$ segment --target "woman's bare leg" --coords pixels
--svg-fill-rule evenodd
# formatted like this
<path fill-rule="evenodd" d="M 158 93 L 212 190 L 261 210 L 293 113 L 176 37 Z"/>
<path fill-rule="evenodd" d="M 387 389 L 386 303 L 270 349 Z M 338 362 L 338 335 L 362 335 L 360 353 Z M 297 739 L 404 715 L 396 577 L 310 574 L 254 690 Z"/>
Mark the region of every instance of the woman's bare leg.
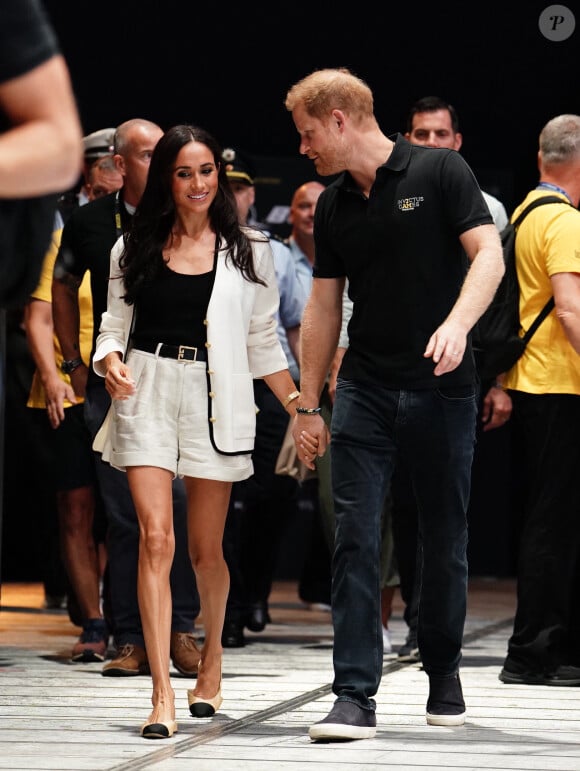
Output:
<path fill-rule="evenodd" d="M 220 689 L 222 649 L 221 638 L 229 589 L 229 574 L 223 554 L 223 534 L 231 491 L 231 483 L 211 480 L 185 478 L 188 503 L 188 529 L 189 551 L 196 577 L 205 636 L 200 668 L 194 693 L 196 697 L 212 699 Z"/>
<path fill-rule="evenodd" d="M 139 466 L 127 468 L 127 475 L 140 526 L 140 538 L 138 568 L 138 599 L 144 638 L 153 684 L 152 702 L 153 708 L 147 723 L 166 723 L 175 719 L 174 693 L 170 680 L 170 645 L 172 602 L 169 577 L 175 549 L 173 524 L 172 475 L 169 471 L 154 467 Z"/>

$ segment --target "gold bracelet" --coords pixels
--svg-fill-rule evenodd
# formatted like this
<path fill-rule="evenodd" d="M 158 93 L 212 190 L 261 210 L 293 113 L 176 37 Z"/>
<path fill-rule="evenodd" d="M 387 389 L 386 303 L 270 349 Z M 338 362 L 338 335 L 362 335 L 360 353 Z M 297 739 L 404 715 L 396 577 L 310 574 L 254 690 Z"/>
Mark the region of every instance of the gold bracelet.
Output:
<path fill-rule="evenodd" d="M 301 393 L 297 390 L 291 392 L 284 400 L 282 404 L 285 409 L 291 402 L 300 397 Z"/>

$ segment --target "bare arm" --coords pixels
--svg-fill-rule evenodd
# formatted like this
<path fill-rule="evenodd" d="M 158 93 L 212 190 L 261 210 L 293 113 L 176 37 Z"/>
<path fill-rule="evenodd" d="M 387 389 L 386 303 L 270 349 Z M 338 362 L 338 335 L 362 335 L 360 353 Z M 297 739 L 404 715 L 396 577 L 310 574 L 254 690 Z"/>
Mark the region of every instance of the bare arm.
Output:
<path fill-rule="evenodd" d="M 343 279 L 314 279 L 310 296 L 304 311 L 301 332 L 301 407 L 318 407 L 319 398 L 326 380 L 332 359 L 336 350 L 341 326 L 342 310 L 342 297 Z"/>
<path fill-rule="evenodd" d="M 79 289 L 82 279 L 67 272 L 59 272 L 58 276 L 53 277 L 52 288 L 52 309 L 54 329 L 60 344 L 64 360 L 80 358 L 80 332 Z M 71 374 L 71 380 L 76 394 L 84 398 L 88 373 L 87 367 L 83 363 Z"/>
<path fill-rule="evenodd" d="M 12 126 L 0 136 L 0 198 L 21 198 L 60 192 L 69 188 L 77 182 L 82 166 L 82 130 L 68 70 L 64 58 L 58 54 L 29 72 L 0 84 L 0 105 Z"/>
<path fill-rule="evenodd" d="M 296 387 L 288 368 L 269 375 L 264 376 L 264 380 L 268 386 L 283 406 L 288 396 L 296 391 Z M 296 407 L 299 401 L 297 398 L 292 400 L 284 407 L 290 416 L 294 416 Z"/>
<path fill-rule="evenodd" d="M 433 374 L 440 375 L 455 369 L 463 358 L 469 332 L 491 302 L 505 270 L 499 234 L 494 224 L 477 226 L 467 231 L 459 237 L 471 264 L 458 298 L 446 319 L 430 338 L 424 356 L 433 358 L 436 365 Z"/>
<path fill-rule="evenodd" d="M 580 354 L 580 273 L 566 273 L 552 274 L 551 280 L 555 302 L 556 314 L 564 330 L 566 337 L 576 352 Z"/>
<path fill-rule="evenodd" d="M 307 408 L 315 408 L 319 406 L 319 398 L 328 374 L 331 362 L 336 350 L 341 326 L 342 310 L 342 293 L 345 279 L 318 279 L 314 278 L 312 288 L 303 316 L 301 331 L 301 377 L 299 406 Z M 294 426 L 293 433 L 300 459 L 311 469 L 315 468 L 312 457 L 304 454 L 304 437 L 306 432 L 317 440 L 317 453 L 320 457 L 325 453 L 329 439 L 328 430 L 321 416 L 317 415 L 298 415 Z"/>
<path fill-rule="evenodd" d="M 77 403 L 73 388 L 65 382 L 60 375 L 56 365 L 54 345 L 51 303 L 36 299 L 32 299 L 26 306 L 24 310 L 24 320 L 28 344 L 45 392 L 47 412 L 51 427 L 56 428 L 65 419 L 64 401 L 68 400 L 71 404 Z"/>

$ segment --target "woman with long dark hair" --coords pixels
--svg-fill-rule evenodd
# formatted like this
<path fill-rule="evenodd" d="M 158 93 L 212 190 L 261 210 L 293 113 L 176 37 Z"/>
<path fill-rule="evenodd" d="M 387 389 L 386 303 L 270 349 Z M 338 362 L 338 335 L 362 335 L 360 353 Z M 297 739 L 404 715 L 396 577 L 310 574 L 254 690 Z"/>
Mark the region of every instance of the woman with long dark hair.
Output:
<path fill-rule="evenodd" d="M 174 550 L 171 482 L 176 474 L 184 478 L 188 501 L 188 530 L 189 550 L 198 586 L 205 635 L 196 687 L 188 692 L 190 713 L 195 717 L 210 717 L 221 707 L 221 636 L 230 579 L 222 551 L 222 538 L 232 482 L 251 477 L 256 414 L 252 378 L 263 378 L 292 416 L 299 398 L 275 329 L 279 299 L 271 251 L 267 238 L 258 231 L 239 226 L 236 206 L 221 160 L 221 148 L 209 133 L 197 126 L 179 125 L 168 130 L 155 147 L 151 160 L 147 184 L 129 233 L 116 243 L 112 251 L 107 311 L 103 315 L 94 360 L 95 370 L 103 376 L 114 403 L 102 458 L 126 472 L 140 523 L 138 594 L 145 641 L 153 681 L 152 712 L 140 732 L 146 738 L 169 738 L 176 730 L 174 694 L 169 676 L 171 600 L 169 576 Z M 313 458 L 317 448 L 305 434 L 304 445 Z"/>

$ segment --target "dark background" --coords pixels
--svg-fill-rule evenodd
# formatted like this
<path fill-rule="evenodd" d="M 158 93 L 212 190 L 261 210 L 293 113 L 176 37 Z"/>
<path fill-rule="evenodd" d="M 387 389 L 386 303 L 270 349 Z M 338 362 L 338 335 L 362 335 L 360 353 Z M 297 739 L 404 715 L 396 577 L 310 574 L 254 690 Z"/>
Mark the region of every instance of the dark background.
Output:
<path fill-rule="evenodd" d="M 576 1 L 566 3 L 576 16 L 577 29 L 567 41 L 552 42 L 543 37 L 538 26 L 539 15 L 551 2 L 491 2 L 475 4 L 452 0 L 421 8 L 417 3 L 348 4 L 345 12 L 330 2 L 307 3 L 253 2 L 227 6 L 219 2 L 104 0 L 96 4 L 66 0 L 44 0 L 71 71 L 85 134 L 136 117 L 150 118 L 165 128 L 180 122 L 200 123 L 225 144 L 252 155 L 256 167 L 258 208 L 263 212 L 275 203 L 286 204 L 295 186 L 316 175 L 312 164 L 298 155 L 298 136 L 283 103 L 288 87 L 315 68 L 346 66 L 369 83 L 374 93 L 376 117 L 387 135 L 404 129 L 407 112 L 414 100 L 434 93 L 450 101 L 458 110 L 464 141 L 462 152 L 478 176 L 481 186 L 502 199 L 509 213 L 537 179 L 536 156 L 538 135 L 545 122 L 559 113 L 580 111 L 576 74 L 580 28 L 580 10 Z"/>

